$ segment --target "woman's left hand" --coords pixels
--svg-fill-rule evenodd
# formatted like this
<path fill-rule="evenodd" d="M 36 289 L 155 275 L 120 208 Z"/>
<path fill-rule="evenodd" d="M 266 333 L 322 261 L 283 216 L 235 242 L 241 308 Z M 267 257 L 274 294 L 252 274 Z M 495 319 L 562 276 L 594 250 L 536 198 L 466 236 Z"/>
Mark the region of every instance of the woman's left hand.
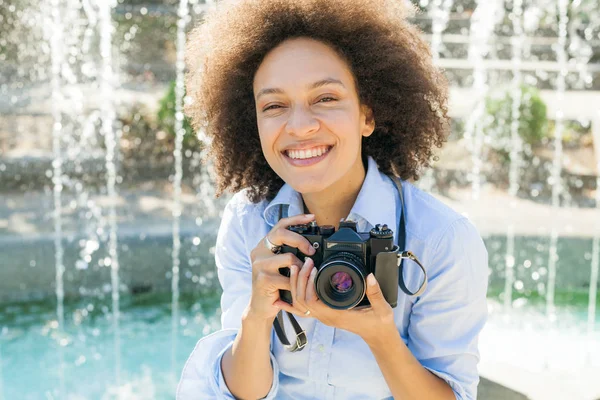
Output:
<path fill-rule="evenodd" d="M 389 330 L 396 330 L 394 319 L 393 309 L 385 299 L 378 283 L 373 274 L 368 275 L 366 294 L 372 306 L 357 309 L 343 310 L 335 310 L 323 303 L 317 296 L 314 283 L 316 272 L 313 260 L 307 257 L 299 272 L 296 265 L 291 266 L 290 275 L 291 293 L 295 307 L 291 307 L 288 303 L 279 300 L 273 304 L 284 310 L 302 317 L 307 317 L 306 314 L 299 313 L 297 309 L 310 311 L 309 317 L 314 317 L 326 325 L 346 330 L 360 336 L 368 343 Z"/>

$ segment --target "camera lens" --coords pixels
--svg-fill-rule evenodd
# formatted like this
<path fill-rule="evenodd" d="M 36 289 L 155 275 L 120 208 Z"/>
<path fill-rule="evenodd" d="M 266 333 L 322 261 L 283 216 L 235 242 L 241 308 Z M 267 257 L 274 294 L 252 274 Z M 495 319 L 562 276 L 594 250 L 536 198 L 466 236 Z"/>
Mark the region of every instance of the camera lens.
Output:
<path fill-rule="evenodd" d="M 317 295 L 322 302 L 331 308 L 343 310 L 353 308 L 361 302 L 365 295 L 365 281 L 367 273 L 363 262 L 358 255 L 344 251 L 334 253 L 334 254 L 324 260 L 321 265 L 315 278 L 315 286 Z"/>
<path fill-rule="evenodd" d="M 353 282 L 351 276 L 346 272 L 339 271 L 333 274 L 330 279 L 330 283 L 333 289 L 337 292 L 341 293 L 345 293 L 349 291 L 353 286 Z"/>

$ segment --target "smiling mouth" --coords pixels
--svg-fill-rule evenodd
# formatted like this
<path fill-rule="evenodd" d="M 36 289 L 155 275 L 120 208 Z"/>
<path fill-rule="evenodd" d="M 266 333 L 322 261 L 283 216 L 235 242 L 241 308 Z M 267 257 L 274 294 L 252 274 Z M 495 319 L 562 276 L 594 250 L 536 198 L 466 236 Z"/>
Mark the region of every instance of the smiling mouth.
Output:
<path fill-rule="evenodd" d="M 288 157 L 294 160 L 300 160 L 313 158 L 322 156 L 326 154 L 331 150 L 333 146 L 326 145 L 322 146 L 317 146 L 309 149 L 295 150 L 285 150 L 283 153 Z"/>

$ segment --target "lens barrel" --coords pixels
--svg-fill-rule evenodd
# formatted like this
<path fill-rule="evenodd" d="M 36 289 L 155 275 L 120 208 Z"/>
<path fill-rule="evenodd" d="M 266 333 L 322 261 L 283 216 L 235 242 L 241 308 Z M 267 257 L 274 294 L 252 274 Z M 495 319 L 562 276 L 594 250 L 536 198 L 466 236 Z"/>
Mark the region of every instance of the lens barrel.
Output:
<path fill-rule="evenodd" d="M 341 310 L 350 309 L 359 304 L 365 296 L 367 271 L 360 257 L 352 253 L 346 252 L 338 252 L 324 260 L 319 269 L 315 278 L 315 284 L 317 296 L 327 305 L 332 308 Z"/>

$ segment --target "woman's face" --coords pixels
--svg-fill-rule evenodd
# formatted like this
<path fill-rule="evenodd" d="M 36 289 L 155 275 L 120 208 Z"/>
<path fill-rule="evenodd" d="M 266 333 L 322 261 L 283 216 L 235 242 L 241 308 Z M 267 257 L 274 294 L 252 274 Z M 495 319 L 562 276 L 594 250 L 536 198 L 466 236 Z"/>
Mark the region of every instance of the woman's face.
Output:
<path fill-rule="evenodd" d="M 306 38 L 295 38 L 284 42 L 267 54 L 257 71 L 254 80 L 254 91 L 258 129 L 263 153 L 271 168 L 286 182 L 300 193 L 318 193 L 337 183 L 342 185 L 356 180 L 356 174 L 364 178 L 364 169 L 361 158 L 361 138 L 373 133 L 374 125 L 368 109 L 360 106 L 353 76 L 346 62 L 331 48 L 321 42 Z"/>

